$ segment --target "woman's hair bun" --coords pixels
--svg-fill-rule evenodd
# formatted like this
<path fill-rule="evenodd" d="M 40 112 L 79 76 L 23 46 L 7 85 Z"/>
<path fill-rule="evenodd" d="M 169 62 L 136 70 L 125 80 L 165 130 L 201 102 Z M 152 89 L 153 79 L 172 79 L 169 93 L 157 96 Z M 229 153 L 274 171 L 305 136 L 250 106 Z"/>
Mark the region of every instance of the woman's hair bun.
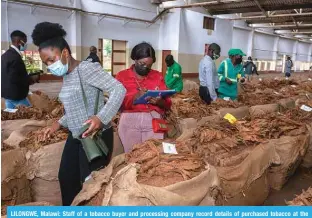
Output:
<path fill-rule="evenodd" d="M 66 32 L 61 25 L 57 23 L 43 22 L 42 23 L 38 23 L 35 27 L 32 33 L 32 36 L 33 42 L 36 46 L 40 46 L 42 43 L 55 38 L 63 38 L 66 36 Z"/>

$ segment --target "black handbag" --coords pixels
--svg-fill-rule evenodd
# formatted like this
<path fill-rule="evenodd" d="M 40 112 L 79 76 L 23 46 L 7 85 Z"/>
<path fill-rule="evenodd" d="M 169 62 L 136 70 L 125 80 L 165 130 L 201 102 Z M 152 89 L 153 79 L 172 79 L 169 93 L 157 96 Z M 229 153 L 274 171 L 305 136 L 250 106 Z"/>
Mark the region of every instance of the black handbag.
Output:
<path fill-rule="evenodd" d="M 82 144 L 84 150 L 86 154 L 87 158 L 89 162 L 104 155 L 108 156 L 109 150 L 107 146 L 102 138 L 101 133 L 103 131 L 99 131 L 92 135 L 85 138 L 82 138 L 82 134 L 89 128 L 90 124 L 87 124 L 82 127 L 79 132 L 78 139 Z M 78 74 L 81 87 L 82 90 L 84 105 L 87 113 L 88 109 L 87 100 L 86 95 L 84 91 L 82 82 L 79 71 L 78 69 Z M 99 89 L 97 92 L 95 106 L 94 111 L 94 115 L 96 115 L 98 111 L 98 106 L 100 94 L 100 93 Z"/>

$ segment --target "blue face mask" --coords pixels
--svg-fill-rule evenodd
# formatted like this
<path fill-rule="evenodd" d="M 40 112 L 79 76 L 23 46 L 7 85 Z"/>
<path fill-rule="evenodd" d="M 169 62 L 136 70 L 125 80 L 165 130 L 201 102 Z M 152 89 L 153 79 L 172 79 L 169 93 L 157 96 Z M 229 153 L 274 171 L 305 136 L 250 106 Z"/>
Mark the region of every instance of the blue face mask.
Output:
<path fill-rule="evenodd" d="M 20 49 L 18 50 L 22 51 L 25 51 L 27 47 L 27 44 L 22 45 L 24 46 L 20 45 Z"/>
<path fill-rule="evenodd" d="M 48 69 L 53 75 L 58 76 L 64 76 L 68 71 L 68 63 L 64 65 L 61 61 L 62 55 L 61 56 L 60 60 L 57 61 L 47 67 Z"/>

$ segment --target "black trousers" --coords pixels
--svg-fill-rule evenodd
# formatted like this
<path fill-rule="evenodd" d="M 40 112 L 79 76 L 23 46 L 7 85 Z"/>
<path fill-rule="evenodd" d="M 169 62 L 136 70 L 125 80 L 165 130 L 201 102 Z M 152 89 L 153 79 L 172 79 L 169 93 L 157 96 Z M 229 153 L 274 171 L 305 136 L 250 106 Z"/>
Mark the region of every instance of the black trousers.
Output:
<path fill-rule="evenodd" d="M 199 94 L 200 98 L 208 104 L 212 104 L 210 103 L 214 100 L 212 99 L 211 99 L 209 90 L 208 88 L 204 86 L 200 86 L 199 90 Z M 218 95 L 218 90 L 217 89 L 215 90 Z"/>
<path fill-rule="evenodd" d="M 109 153 L 108 156 L 103 155 L 103 156 L 94 160 L 90 163 L 87 158 L 80 141 L 74 138 L 70 132 L 66 142 L 62 156 L 60 165 L 59 174 L 58 176 L 61 190 L 62 200 L 63 206 L 69 206 L 72 202 L 76 196 L 81 190 L 86 177 L 90 175 L 92 171 L 95 171 L 105 167 L 109 163 L 111 156 L 113 148 L 113 128 L 103 131 L 102 136 L 103 139 L 109 149 Z"/>

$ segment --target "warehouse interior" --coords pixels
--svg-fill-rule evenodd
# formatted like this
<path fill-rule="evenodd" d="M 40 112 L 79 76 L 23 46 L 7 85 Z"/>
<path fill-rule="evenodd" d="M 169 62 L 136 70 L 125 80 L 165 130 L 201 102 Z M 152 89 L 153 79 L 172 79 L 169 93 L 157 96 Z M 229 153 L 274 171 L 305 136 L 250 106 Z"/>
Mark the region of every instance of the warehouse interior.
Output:
<path fill-rule="evenodd" d="M 151 68 L 165 77 L 168 72 L 166 57 L 170 54 L 182 68 L 183 92 L 172 96 L 171 110 L 165 111 L 171 134 L 167 133 L 164 141 L 175 145 L 181 159 L 164 153 L 161 149 L 163 141 L 153 138 L 143 142 L 125 155 L 118 131 L 121 109 L 113 119 L 114 137 L 113 157 L 107 167 L 90 175 L 97 175 L 87 181 L 71 205 L 189 205 L 238 205 L 249 206 L 272 205 L 312 205 L 312 0 L 115 0 L 1 0 L 1 51 L 3 56 L 12 44 L 10 34 L 18 29 L 27 35 L 27 49 L 21 53 L 28 73 L 40 72 L 35 84 L 31 85 L 28 97 L 31 107 L 19 108 L 15 111 L 5 109 L 7 100 L 2 96 L 1 120 L 2 192 L 2 215 L 6 215 L 6 206 L 27 204 L 32 205 L 63 205 L 58 176 L 59 167 L 65 142 L 68 134 L 64 129 L 48 140 L 40 138 L 44 130 L 68 112 L 58 98 L 66 79 L 49 72 L 41 59 L 42 55 L 32 40 L 32 34 L 36 24 L 47 21 L 60 24 L 67 33 L 65 38 L 70 48 L 72 57 L 80 62 L 86 60 L 90 53 L 90 47 L 95 45 L 101 68 L 107 73 L 118 80 L 118 73 L 132 67 L 135 62 L 131 57 L 131 52 L 138 43 L 147 42 L 155 49 L 156 59 Z M 228 57 L 231 49 L 240 49 L 244 54 L 242 63 L 247 63 L 247 58 L 251 56 L 258 75 L 252 76 L 252 80 L 238 85 L 238 100 L 232 101 L 224 98 L 207 106 L 197 94 L 201 85 L 199 79 L 199 65 L 213 42 L 221 46 L 220 57 L 214 61 L 217 70 Z M 291 77 L 285 79 L 288 58 L 292 60 Z M 235 121 L 225 122 L 227 115 L 234 116 Z M 136 192 L 143 187 L 147 188 L 146 194 Z M 123 179 L 117 175 L 122 175 L 131 182 L 123 183 Z M 198 167 L 202 161 L 210 167 Z M 161 194 L 156 193 L 162 193 L 168 201 L 163 203 Z M 142 169 L 135 171 L 134 163 Z M 110 96 L 105 96 L 108 105 Z M 185 193 L 177 187 L 184 187 Z M 155 167 L 148 172 L 147 167 Z M 193 200 L 185 200 L 192 195 Z"/>

